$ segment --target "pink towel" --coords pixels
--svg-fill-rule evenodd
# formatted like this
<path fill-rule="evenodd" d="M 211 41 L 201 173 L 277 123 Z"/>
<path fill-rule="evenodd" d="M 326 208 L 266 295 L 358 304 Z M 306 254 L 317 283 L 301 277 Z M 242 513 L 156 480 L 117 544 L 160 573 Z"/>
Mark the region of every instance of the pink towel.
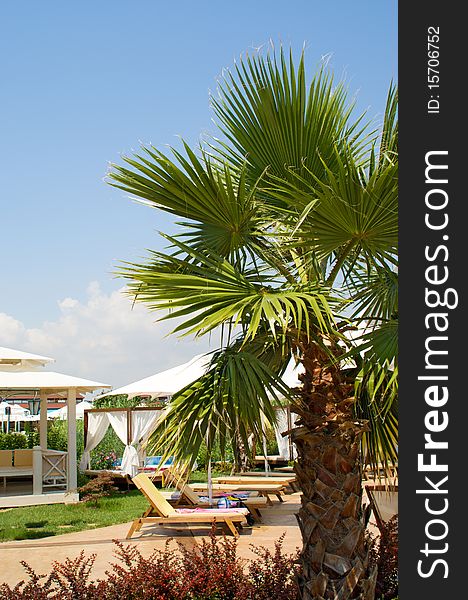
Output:
<path fill-rule="evenodd" d="M 248 509 L 244 508 L 228 508 L 224 509 L 210 508 L 201 508 L 197 507 L 195 508 L 182 508 L 176 509 L 176 512 L 180 514 L 185 514 L 200 513 L 213 514 L 215 515 L 221 513 L 248 514 Z"/>

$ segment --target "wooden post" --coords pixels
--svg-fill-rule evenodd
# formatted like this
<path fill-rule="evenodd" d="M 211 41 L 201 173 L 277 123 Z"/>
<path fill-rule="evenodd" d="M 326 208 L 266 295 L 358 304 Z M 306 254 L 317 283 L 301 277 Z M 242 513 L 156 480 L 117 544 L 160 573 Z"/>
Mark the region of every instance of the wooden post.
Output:
<path fill-rule="evenodd" d="M 286 411 L 287 409 L 287 430 L 290 431 L 292 430 L 292 424 L 291 407 L 292 406 L 288 405 Z M 289 434 L 288 437 L 289 459 L 290 461 L 294 460 L 293 453 L 293 444 L 291 434 Z"/>
<path fill-rule="evenodd" d="M 86 448 L 87 443 L 88 427 L 89 417 L 88 412 L 86 409 L 84 412 L 84 446 L 82 447 Z"/>
<path fill-rule="evenodd" d="M 127 409 L 127 445 L 131 445 L 132 439 L 132 413 L 131 409 Z"/>
<path fill-rule="evenodd" d="M 43 450 L 47 449 L 47 393 L 41 389 L 40 394 L 40 445 Z"/>
<path fill-rule="evenodd" d="M 77 450 L 76 431 L 76 388 L 69 388 L 67 392 L 67 414 L 68 436 L 68 448 L 67 467 L 68 484 L 67 491 L 75 491 L 77 487 L 77 459 L 76 454 Z"/>
<path fill-rule="evenodd" d="M 33 449 L 33 495 L 38 495 L 42 494 L 42 450 L 41 446 L 34 446 Z"/>

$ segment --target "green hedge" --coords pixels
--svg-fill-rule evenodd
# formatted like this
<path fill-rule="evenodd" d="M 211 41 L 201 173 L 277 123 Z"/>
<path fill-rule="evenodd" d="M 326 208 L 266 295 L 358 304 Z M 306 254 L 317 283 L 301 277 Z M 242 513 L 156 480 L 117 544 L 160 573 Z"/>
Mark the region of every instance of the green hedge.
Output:
<path fill-rule="evenodd" d="M 48 421 L 48 427 L 47 444 L 49 449 L 64 451 L 67 451 L 68 437 L 68 433 L 67 429 L 68 425 L 66 420 Z M 77 443 L 77 458 L 80 458 L 84 448 L 84 425 L 82 420 L 78 420 L 76 423 Z"/>
<path fill-rule="evenodd" d="M 30 431 L 23 433 L 14 432 L 10 433 L 0 433 L 0 449 L 23 449 L 32 448 L 40 443 L 38 431 Z M 48 428 L 47 445 L 49 449 L 67 451 L 67 421 L 53 421 L 48 423 Z M 77 421 L 77 456 L 80 457 L 83 451 L 83 421 Z"/>
<path fill-rule="evenodd" d="M 28 439 L 26 435 L 19 433 L 0 433 L 0 449 L 4 450 L 23 449 L 28 448 Z"/>

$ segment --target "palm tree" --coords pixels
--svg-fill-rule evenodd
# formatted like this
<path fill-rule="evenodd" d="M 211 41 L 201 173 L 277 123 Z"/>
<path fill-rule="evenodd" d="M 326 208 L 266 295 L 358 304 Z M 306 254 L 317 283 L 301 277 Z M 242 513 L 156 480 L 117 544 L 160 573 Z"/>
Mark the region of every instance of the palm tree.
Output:
<path fill-rule="evenodd" d="M 356 111 L 342 83 L 335 85 L 330 74 L 322 67 L 307 86 L 303 54 L 297 66 L 282 50 L 277 57 L 274 52 L 243 59 L 220 80 L 217 96 L 210 98 L 221 134 L 194 151 L 185 143 L 183 153 L 173 149 L 167 155 L 150 146 L 125 160 L 126 165 L 113 165 L 108 181 L 148 204 L 181 218 L 181 233 L 172 237 L 162 234 L 169 244 L 165 252 L 150 252 L 145 263 L 125 263 L 119 272 L 128 279 L 130 295 L 161 314 L 161 319 L 177 319 L 174 334 L 199 336 L 221 330 L 221 343 L 206 374 L 176 395 L 153 440 L 164 434 L 165 452 L 193 460 L 204 441 L 210 449 L 217 435 L 223 448 L 228 440 L 240 440 L 246 448 L 249 433 L 261 438 L 261 414 L 274 422 L 274 403 L 282 396 L 288 399 L 299 418 L 291 434 L 299 454 L 295 466 L 302 492 L 302 506 L 297 516 L 303 539 L 301 598 L 374 598 L 375 573 L 370 573 L 361 504 L 361 458 L 372 463 L 396 460 L 396 354 L 397 152 L 396 89 L 391 84 L 382 128 L 373 132 Z M 292 356 L 304 366 L 301 389 L 288 390 L 280 378 Z M 348 328 L 358 332 L 358 344 L 352 344 L 345 333 Z"/>

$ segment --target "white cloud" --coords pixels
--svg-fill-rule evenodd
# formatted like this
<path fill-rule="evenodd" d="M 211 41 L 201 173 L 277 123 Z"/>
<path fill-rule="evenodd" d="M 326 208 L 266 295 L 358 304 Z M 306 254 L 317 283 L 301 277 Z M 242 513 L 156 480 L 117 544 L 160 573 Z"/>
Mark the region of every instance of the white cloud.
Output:
<path fill-rule="evenodd" d="M 7 314 L 0 312 L 0 345 L 50 356 L 57 360 L 49 369 L 106 383 L 118 387 L 189 360 L 193 355 L 209 350 L 209 339 L 194 342 L 190 337 L 179 341 L 175 336 L 166 337 L 176 323 L 155 323 L 156 316 L 143 305 L 133 305 L 124 288 L 105 294 L 97 282 L 92 282 L 87 288 L 85 302 L 68 297 L 58 301 L 59 314 L 55 321 L 46 321 L 33 328 L 27 328 L 22 322 Z"/>

